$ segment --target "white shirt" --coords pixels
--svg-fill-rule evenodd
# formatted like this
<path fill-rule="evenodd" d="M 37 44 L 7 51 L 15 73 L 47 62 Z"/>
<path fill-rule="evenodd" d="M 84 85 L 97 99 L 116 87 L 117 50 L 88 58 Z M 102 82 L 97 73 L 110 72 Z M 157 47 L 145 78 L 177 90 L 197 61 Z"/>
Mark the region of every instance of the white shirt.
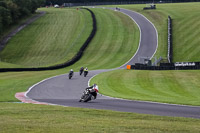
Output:
<path fill-rule="evenodd" d="M 97 84 L 95 87 L 92 88 L 97 92 L 99 91 Z"/>

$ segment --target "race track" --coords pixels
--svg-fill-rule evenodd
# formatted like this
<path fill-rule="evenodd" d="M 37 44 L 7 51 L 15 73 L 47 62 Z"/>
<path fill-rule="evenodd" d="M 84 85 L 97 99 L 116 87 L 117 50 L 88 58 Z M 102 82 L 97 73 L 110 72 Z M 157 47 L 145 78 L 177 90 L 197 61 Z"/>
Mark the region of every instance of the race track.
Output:
<path fill-rule="evenodd" d="M 200 118 L 200 107 L 186 106 L 165 104 L 148 102 L 124 100 L 103 96 L 99 94 L 97 99 L 93 101 L 86 103 L 82 103 L 78 102 L 78 101 L 84 90 L 88 85 L 88 81 L 95 75 L 107 71 L 112 71 L 110 70 L 94 70 L 90 71 L 87 77 L 80 76 L 76 71 L 73 78 L 70 81 L 67 74 L 59 75 L 45 80 L 31 87 L 26 94 L 26 96 L 36 101 L 43 102 L 65 106 L 88 108 L 102 109 L 119 111 L 128 112 L 142 113 L 147 114 L 151 114 L 165 116 L 190 117 L 195 118 Z M 150 21 L 143 16 L 135 12 L 128 10 L 120 9 L 120 13 L 121 12 L 127 15 L 133 19 L 137 24 L 140 30 L 140 42 L 139 47 L 135 55 L 127 63 L 116 69 L 123 69 L 126 65 L 136 63 L 140 63 L 141 61 L 138 57 L 147 57 L 151 58 L 156 51 L 157 47 L 157 32 L 155 28 Z"/>

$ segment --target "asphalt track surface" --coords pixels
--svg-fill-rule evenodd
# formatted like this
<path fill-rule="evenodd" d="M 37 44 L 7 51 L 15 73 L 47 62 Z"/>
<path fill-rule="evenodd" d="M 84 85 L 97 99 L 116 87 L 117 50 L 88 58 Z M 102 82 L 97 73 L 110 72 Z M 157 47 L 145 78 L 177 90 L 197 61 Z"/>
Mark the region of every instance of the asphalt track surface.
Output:
<path fill-rule="evenodd" d="M 86 103 L 78 102 L 84 90 L 88 85 L 90 79 L 94 76 L 103 72 L 110 71 L 112 70 L 94 70 L 89 72 L 87 77 L 80 76 L 78 72 L 75 72 L 73 78 L 69 80 L 67 74 L 60 75 L 46 79 L 38 83 L 33 86 L 27 91 L 26 96 L 36 101 L 65 106 L 86 108 L 101 109 L 118 111 L 127 112 L 133 112 L 137 113 L 150 114 L 164 116 L 187 117 L 196 118 L 200 118 L 200 107 L 196 106 L 187 106 L 167 104 L 150 102 L 140 101 L 126 100 L 114 98 L 109 97 L 98 94 L 97 99 Z M 153 24 L 143 16 L 135 12 L 128 10 L 120 9 L 120 13 L 121 12 L 127 15 L 133 19 L 138 26 L 140 30 L 140 42 L 139 47 L 135 55 L 127 63 L 116 69 L 124 69 L 126 65 L 136 63 L 140 63 L 141 61 L 139 57 L 147 57 L 152 58 L 157 48 L 157 32 Z M 116 9 L 110 8 L 108 8 L 114 10 Z"/>

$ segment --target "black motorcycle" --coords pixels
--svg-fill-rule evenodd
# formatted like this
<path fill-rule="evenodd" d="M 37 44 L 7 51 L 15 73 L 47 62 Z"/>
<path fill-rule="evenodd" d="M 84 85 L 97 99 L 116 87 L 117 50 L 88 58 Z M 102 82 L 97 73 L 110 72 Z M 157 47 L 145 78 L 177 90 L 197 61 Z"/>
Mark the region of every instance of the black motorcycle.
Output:
<path fill-rule="evenodd" d="M 84 77 L 86 77 L 88 73 L 88 71 L 84 71 Z"/>
<path fill-rule="evenodd" d="M 80 102 L 87 102 L 91 100 L 94 100 L 95 98 L 87 88 L 83 93 L 79 101 Z"/>
<path fill-rule="evenodd" d="M 82 68 L 79 72 L 81 76 L 83 72 L 83 71 Z"/>
<path fill-rule="evenodd" d="M 68 79 L 71 79 L 73 75 L 73 73 L 69 73 L 68 77 L 70 78 Z"/>

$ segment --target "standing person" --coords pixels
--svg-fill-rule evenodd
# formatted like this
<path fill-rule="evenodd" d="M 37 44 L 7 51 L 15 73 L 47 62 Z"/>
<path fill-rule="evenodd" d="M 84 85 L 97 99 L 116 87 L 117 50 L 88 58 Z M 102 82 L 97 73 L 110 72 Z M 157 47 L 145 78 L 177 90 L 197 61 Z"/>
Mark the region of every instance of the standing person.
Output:
<path fill-rule="evenodd" d="M 88 69 L 87 66 L 84 70 L 84 76 L 85 78 L 88 73 Z"/>
<path fill-rule="evenodd" d="M 73 69 L 71 69 L 68 76 L 69 76 L 69 79 L 71 79 L 73 75 L 74 74 Z"/>
<path fill-rule="evenodd" d="M 80 74 L 81 76 L 84 70 L 84 68 L 82 66 L 80 69 Z"/>

